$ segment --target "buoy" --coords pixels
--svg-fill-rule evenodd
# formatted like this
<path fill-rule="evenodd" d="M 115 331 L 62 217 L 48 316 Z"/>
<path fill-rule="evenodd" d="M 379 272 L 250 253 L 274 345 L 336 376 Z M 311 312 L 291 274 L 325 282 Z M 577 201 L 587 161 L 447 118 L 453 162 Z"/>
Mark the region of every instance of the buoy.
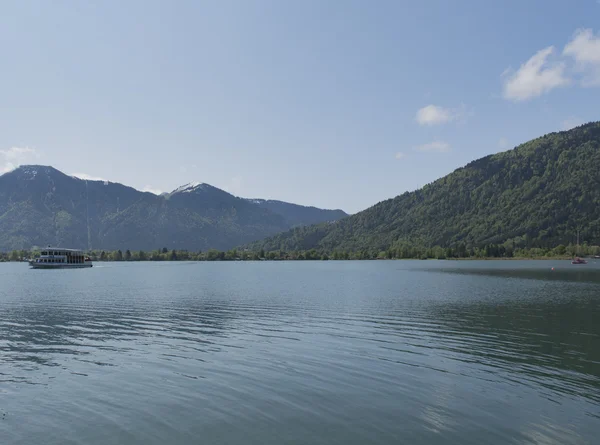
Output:
<path fill-rule="evenodd" d="M 554 267 L 552 267 L 551 270 L 554 271 Z"/>

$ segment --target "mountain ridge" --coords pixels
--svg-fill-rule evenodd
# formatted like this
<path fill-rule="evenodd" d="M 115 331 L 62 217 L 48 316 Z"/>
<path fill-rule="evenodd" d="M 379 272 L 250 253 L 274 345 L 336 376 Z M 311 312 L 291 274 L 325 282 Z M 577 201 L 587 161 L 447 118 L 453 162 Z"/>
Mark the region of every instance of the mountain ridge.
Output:
<path fill-rule="evenodd" d="M 0 250 L 24 249 L 51 244 L 80 248 L 123 249 L 147 250 L 164 247 L 180 249 L 199 250 L 214 248 L 224 250 L 286 230 L 295 225 L 297 214 L 289 222 L 287 213 L 269 210 L 210 185 L 202 183 L 190 183 L 180 187 L 167 194 L 159 195 L 110 181 L 85 179 L 67 175 L 50 166 L 25 165 L 0 176 Z M 320 214 L 324 221 L 337 217 L 325 210 Z M 302 212 L 303 206 L 289 204 L 290 208 Z M 313 214 L 309 212 L 305 220 L 312 222 Z"/>
<path fill-rule="evenodd" d="M 581 230 L 582 240 L 595 243 L 600 242 L 600 123 L 592 122 L 567 131 L 546 134 L 509 150 L 477 159 L 416 191 L 408 192 L 378 203 L 363 211 L 336 222 L 296 228 L 250 245 L 253 249 L 293 251 L 315 249 L 352 251 L 398 249 L 410 245 L 472 248 L 500 244 L 512 247 L 533 247 L 573 243 L 575 231 Z"/>

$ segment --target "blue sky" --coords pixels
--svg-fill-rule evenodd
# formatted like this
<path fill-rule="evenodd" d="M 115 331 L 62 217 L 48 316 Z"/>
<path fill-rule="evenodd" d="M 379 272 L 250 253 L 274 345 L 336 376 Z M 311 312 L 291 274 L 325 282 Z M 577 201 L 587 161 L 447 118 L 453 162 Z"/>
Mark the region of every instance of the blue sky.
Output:
<path fill-rule="evenodd" d="M 481 156 L 506 149 L 543 134 L 599 119 L 600 79 L 600 5 L 596 0 L 412 1 L 182 1 L 92 1 L 4 1 L 0 24 L 0 172 L 26 162 L 52 165 L 66 173 L 98 177 L 150 190 L 169 191 L 186 182 L 203 181 L 245 197 L 270 198 L 355 212 L 408 190 L 413 190 Z"/>

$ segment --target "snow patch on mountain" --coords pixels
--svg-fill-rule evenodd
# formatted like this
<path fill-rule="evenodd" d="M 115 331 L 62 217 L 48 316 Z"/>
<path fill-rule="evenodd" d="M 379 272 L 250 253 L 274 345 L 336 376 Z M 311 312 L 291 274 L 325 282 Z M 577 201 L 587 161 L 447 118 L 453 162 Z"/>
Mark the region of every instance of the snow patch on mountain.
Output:
<path fill-rule="evenodd" d="M 199 189 L 204 189 L 206 188 L 206 184 L 201 182 L 192 182 L 187 184 L 186 184 L 179 187 L 172 192 L 172 194 L 179 193 L 188 193 L 193 192 Z"/>

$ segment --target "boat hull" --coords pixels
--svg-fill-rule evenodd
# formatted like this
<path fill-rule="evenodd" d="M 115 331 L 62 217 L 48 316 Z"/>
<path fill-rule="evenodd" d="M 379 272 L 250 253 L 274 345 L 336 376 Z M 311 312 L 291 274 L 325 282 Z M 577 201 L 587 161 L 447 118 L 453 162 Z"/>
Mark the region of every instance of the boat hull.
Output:
<path fill-rule="evenodd" d="M 37 263 L 29 262 L 31 269 L 71 269 L 90 268 L 94 265 L 91 264 L 67 264 L 45 263 Z"/>

